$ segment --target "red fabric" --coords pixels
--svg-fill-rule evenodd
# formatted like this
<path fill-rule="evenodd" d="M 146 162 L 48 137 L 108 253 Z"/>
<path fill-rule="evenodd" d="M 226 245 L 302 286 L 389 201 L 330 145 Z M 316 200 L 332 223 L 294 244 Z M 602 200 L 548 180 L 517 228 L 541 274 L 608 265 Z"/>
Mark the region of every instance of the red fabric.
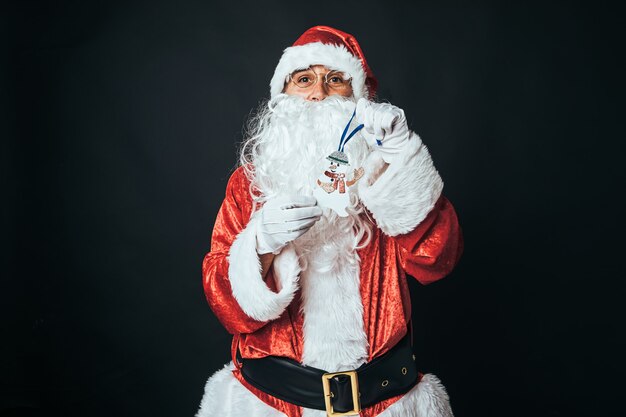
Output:
<path fill-rule="evenodd" d="M 463 248 L 463 240 L 454 208 L 448 200 L 442 195 L 429 215 L 412 232 L 391 238 L 375 227 L 370 243 L 358 251 L 361 262 L 360 269 L 360 289 L 364 312 L 364 326 L 369 342 L 369 361 L 387 352 L 406 334 L 410 313 L 410 296 L 406 276 L 407 272 L 424 285 L 437 280 L 450 273 L 460 258 Z M 231 244 L 246 225 L 251 215 L 252 201 L 249 191 L 249 183 L 241 167 L 231 177 L 227 187 L 226 195 L 217 217 L 212 237 L 211 250 L 206 256 L 203 263 L 203 281 L 205 293 L 210 307 L 227 330 L 234 335 L 233 353 L 238 340 L 242 358 L 256 358 L 272 355 L 288 357 L 301 362 L 303 335 L 302 330 L 303 318 L 300 312 L 300 294 L 296 295 L 293 302 L 279 318 L 270 322 L 260 322 L 252 319 L 245 314 L 234 299 L 228 279 L 228 252 Z M 239 371 L 235 369 L 234 376 L 261 400 L 291 417 L 301 417 L 301 409 L 249 386 L 243 379 Z M 401 396 L 397 396 L 363 410 L 361 415 L 367 417 L 376 416 Z M 266 284 L 275 291 L 271 269 L 266 278 Z"/>
<path fill-rule="evenodd" d="M 374 96 L 377 90 L 378 82 L 366 60 L 363 52 L 354 36 L 340 30 L 327 26 L 315 26 L 306 31 L 296 40 L 292 46 L 301 46 L 309 43 L 320 42 L 326 44 L 342 45 L 346 47 L 350 53 L 358 58 L 361 62 L 366 75 L 366 83 L 370 97 Z"/>

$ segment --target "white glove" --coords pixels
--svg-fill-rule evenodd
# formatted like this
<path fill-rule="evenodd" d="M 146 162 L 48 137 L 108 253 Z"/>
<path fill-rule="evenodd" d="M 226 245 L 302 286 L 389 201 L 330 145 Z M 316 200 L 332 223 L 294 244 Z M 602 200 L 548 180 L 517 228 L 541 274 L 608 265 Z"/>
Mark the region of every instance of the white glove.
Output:
<path fill-rule="evenodd" d="M 403 110 L 397 107 L 387 103 L 377 103 L 371 102 L 364 98 L 362 98 L 357 102 L 356 115 L 357 122 L 364 124 L 364 128 L 360 131 L 370 147 L 379 152 L 385 162 L 390 163 L 396 156 L 402 152 L 410 137 L 410 133 Z"/>
<path fill-rule="evenodd" d="M 322 209 L 318 207 L 316 199 L 311 196 L 293 195 L 291 196 L 281 196 L 267 201 L 260 211 L 260 218 L 257 224 L 256 236 L 257 244 L 257 253 L 261 255 L 268 253 L 278 254 L 282 248 L 305 233 L 322 216 Z"/>

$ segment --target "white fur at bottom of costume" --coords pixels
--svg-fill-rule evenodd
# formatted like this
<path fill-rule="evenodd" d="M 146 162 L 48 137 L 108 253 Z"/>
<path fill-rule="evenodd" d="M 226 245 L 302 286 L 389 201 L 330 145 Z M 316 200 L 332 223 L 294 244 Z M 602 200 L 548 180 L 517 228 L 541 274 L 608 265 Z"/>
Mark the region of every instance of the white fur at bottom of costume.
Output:
<path fill-rule="evenodd" d="M 210 377 L 206 384 L 200 408 L 195 417 L 285 417 L 285 415 L 261 401 L 238 381 L 232 374 L 235 365 L 231 362 Z M 378 416 L 383 417 L 453 417 L 448 396 L 443 386 L 437 377 L 431 374 L 425 374 L 420 382 L 402 397 Z M 325 411 L 304 409 L 303 417 L 326 417 Z"/>

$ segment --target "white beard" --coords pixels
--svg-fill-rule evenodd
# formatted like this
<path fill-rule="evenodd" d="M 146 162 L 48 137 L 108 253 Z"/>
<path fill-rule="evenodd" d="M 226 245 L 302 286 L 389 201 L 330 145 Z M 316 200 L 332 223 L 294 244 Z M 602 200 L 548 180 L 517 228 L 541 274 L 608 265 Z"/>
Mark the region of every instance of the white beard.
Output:
<path fill-rule="evenodd" d="M 358 199 L 356 187 L 349 187 L 350 203 L 347 217 L 341 217 L 329 209 L 325 209 L 322 218 L 307 232 L 293 243 L 301 266 L 302 311 L 304 316 L 304 341 L 302 363 L 331 371 L 354 369 L 367 360 L 368 346 L 363 324 L 363 308 L 359 288 L 360 261 L 356 249 L 369 241 L 371 226 Z M 312 195 L 318 176 L 328 169 L 329 161 L 325 158 L 338 148 L 342 133 L 355 108 L 355 102 L 338 96 L 331 96 L 320 102 L 310 102 L 296 96 L 280 95 L 268 104 L 268 110 L 261 115 L 256 135 L 244 147 L 242 162 L 252 162 L 254 171 L 251 186 L 261 194 L 254 199 L 259 202 L 284 194 L 297 194 Z M 369 149 L 364 139 L 357 133 L 344 148 L 352 167 L 360 167 L 369 153 Z M 350 130 L 357 126 L 353 121 Z"/>
<path fill-rule="evenodd" d="M 328 168 L 329 161 L 325 158 L 337 149 L 343 131 L 356 107 L 354 102 L 340 96 L 331 96 L 320 102 L 307 101 L 297 96 L 279 95 L 268 103 L 268 110 L 263 116 L 265 125 L 256 142 L 257 147 L 253 162 L 255 169 L 255 179 L 261 192 L 268 198 L 281 194 L 299 194 L 312 195 L 318 175 Z M 346 145 L 345 150 L 352 166 L 359 167 L 369 152 L 368 146 L 361 136 L 357 135 Z M 351 128 L 357 126 L 353 121 Z"/>
<path fill-rule="evenodd" d="M 256 202 L 262 202 L 280 195 L 313 195 L 317 179 L 329 166 L 329 161 L 325 158 L 338 148 L 341 136 L 356 107 L 355 101 L 339 96 L 331 96 L 320 102 L 306 101 L 300 97 L 281 94 L 268 103 L 266 109 L 262 109 L 257 119 L 258 126 L 256 134 L 245 143 L 242 151 L 241 162 L 245 167 L 247 162 L 251 162 L 253 166 L 250 176 L 252 180 L 252 188 L 259 194 L 254 197 Z M 354 251 L 364 237 L 370 236 L 370 225 L 368 219 L 363 217 L 364 209 L 358 198 L 357 187 L 347 187 L 350 198 L 350 204 L 347 209 L 349 216 L 343 219 L 328 209 L 324 209 L 324 214 L 314 227 L 297 241 L 303 248 L 318 250 L 315 242 L 325 242 L 338 249 L 337 235 L 352 235 L 353 239 L 341 245 L 341 249 Z M 358 133 L 349 141 L 344 150 L 352 167 L 361 167 L 370 150 L 365 140 Z M 350 130 L 357 126 L 352 122 Z"/>

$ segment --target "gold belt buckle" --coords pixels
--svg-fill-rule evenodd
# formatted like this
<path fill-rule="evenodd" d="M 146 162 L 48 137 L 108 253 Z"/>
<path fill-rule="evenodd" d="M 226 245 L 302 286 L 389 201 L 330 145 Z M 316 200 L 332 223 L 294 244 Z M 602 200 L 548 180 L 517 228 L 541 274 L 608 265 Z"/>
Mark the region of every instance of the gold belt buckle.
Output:
<path fill-rule="evenodd" d="M 322 375 L 322 380 L 326 412 L 328 417 L 338 416 L 359 415 L 361 410 L 359 394 L 358 379 L 356 370 L 348 371 L 333 373 L 326 373 Z M 351 383 L 352 393 L 353 409 L 346 412 L 334 412 L 331 400 L 334 395 L 330 390 L 330 380 L 334 377 L 339 375 L 346 375 L 350 377 Z"/>

